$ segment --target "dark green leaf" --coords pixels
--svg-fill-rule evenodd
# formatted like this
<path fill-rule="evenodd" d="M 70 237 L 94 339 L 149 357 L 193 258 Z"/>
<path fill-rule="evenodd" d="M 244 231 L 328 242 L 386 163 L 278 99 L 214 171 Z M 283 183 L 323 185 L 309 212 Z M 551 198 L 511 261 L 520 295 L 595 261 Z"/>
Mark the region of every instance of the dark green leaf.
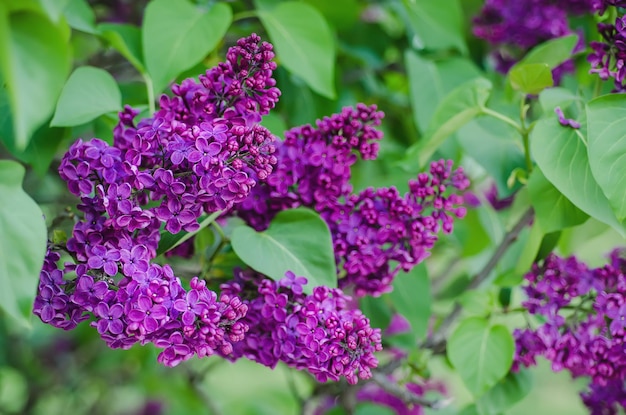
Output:
<path fill-rule="evenodd" d="M 463 13 L 458 0 L 441 0 L 437 2 L 420 0 L 403 0 L 402 3 L 405 9 L 411 28 L 417 37 L 414 41 L 415 47 L 436 50 L 454 48 L 466 54 L 467 50 L 464 38 L 464 26 Z"/>
<path fill-rule="evenodd" d="M 176 234 L 172 234 L 166 231 L 162 231 L 157 251 L 157 256 L 158 256 L 178 246 L 192 237 L 215 221 L 222 212 L 218 211 L 206 216 L 200 217 L 200 227 L 196 231 L 190 232 L 182 231 Z"/>
<path fill-rule="evenodd" d="M 547 179 L 566 197 L 581 210 L 593 217 L 611 226 L 623 236 L 626 236 L 626 232 L 622 223 L 617 220 L 604 193 L 596 181 L 590 169 L 586 146 L 582 139 L 580 131 L 560 126 L 558 120 L 554 117 L 549 119 L 540 120 L 535 126 L 531 134 L 531 150 L 534 158 Z"/>
<path fill-rule="evenodd" d="M 122 107 L 121 102 L 121 93 L 114 78 L 109 73 L 102 69 L 88 66 L 77 68 L 69 78 L 61 93 L 51 125 L 56 126 L 73 126 L 83 124 L 92 120 L 103 114 L 120 111 Z"/>
<path fill-rule="evenodd" d="M 509 372 L 506 377 L 501 380 L 490 390 L 478 400 L 476 404 L 480 415 L 498 415 L 503 413 L 526 396 L 531 390 L 533 383 L 532 373 L 526 370 L 522 370 L 516 373 Z"/>
<path fill-rule="evenodd" d="M 462 85 L 451 92 L 439 103 L 423 140 L 410 147 L 407 151 L 406 165 L 418 166 L 423 167 L 445 139 L 475 117 L 480 114 L 490 94 L 492 86 L 490 82 L 483 78 L 477 78 Z"/>
<path fill-rule="evenodd" d="M 60 30 L 40 13 L 26 12 L 17 12 L 7 16 L 0 5 L 0 58 L 4 80 L 7 84 L 7 89 L 13 117 L 14 147 L 19 151 L 25 150 L 33 134 L 51 115 L 70 68 L 70 53 L 68 44 Z M 6 29 L 6 36 L 1 32 Z"/>
<path fill-rule="evenodd" d="M 224 3 L 217 3 L 207 10 L 197 7 L 185 0 L 154 0 L 146 7 L 142 29 L 142 35 L 144 62 L 153 82 L 154 91 L 159 94 L 178 74 L 200 62 L 205 56 L 215 48 L 226 32 L 232 21 L 232 12 L 230 6 Z"/>
<path fill-rule="evenodd" d="M 36 293 L 41 269 L 46 251 L 46 228 L 42 212 L 38 205 L 23 190 L 21 185 L 25 172 L 24 168 L 16 162 L 4 160 L 0 160 L 0 286 L 0 308 L 26 326 L 30 326 L 30 317 L 32 313 L 32 306 Z"/>
<path fill-rule="evenodd" d="M 578 208 L 571 202 L 547 179 L 539 168 L 535 168 L 532 173 L 528 182 L 528 187 L 532 205 L 534 207 L 536 219 L 544 232 L 547 233 L 578 225 L 587 220 L 589 216 Z"/>
<path fill-rule="evenodd" d="M 512 87 L 517 90 L 527 94 L 538 94 L 546 88 L 553 86 L 553 81 L 551 69 L 547 64 L 543 63 L 531 63 L 533 64 L 515 65 L 509 72 L 508 76 Z"/>
<path fill-rule="evenodd" d="M 337 279 L 335 262 L 330 231 L 324 221 L 314 211 L 303 208 L 281 211 L 274 219 L 266 231 L 258 232 L 247 226 L 240 226 L 233 231 L 231 242 L 234 250 L 241 259 L 252 268 L 277 281 L 283 278 L 287 271 L 291 271 L 297 275 L 306 277 L 309 281 L 304 290 L 310 294 L 315 286 L 337 287 Z"/>
<path fill-rule="evenodd" d="M 617 217 L 618 221 L 623 222 L 626 218 L 626 164 L 625 160 L 626 150 L 626 94 L 612 94 L 597 98 L 588 103 L 587 108 L 588 132 L 588 148 L 589 164 L 594 177 L 609 201 L 611 206 Z"/>
<path fill-rule="evenodd" d="M 383 330 L 387 328 L 392 318 L 392 312 L 387 302 L 387 297 L 385 296 L 378 297 L 364 296 L 359 301 L 359 307 L 366 317 L 370 318 L 370 323 L 372 327 L 379 328 Z"/>
<path fill-rule="evenodd" d="M 394 278 L 393 285 L 393 290 L 389 295 L 394 307 L 398 313 L 402 315 L 408 320 L 411 325 L 411 332 L 414 338 L 413 345 L 426 334 L 431 313 L 431 288 L 427 270 L 423 263 L 413 268 L 409 273 L 401 273 Z"/>
<path fill-rule="evenodd" d="M 143 55 L 141 37 L 141 31 L 138 27 L 128 24 L 103 23 L 98 26 L 98 30 L 102 38 L 106 40 L 109 44 L 121 54 L 141 73 L 145 73 L 145 65 L 142 57 Z"/>
<path fill-rule="evenodd" d="M 280 63 L 291 72 L 299 76 L 316 92 L 331 99 L 335 98 L 334 80 L 336 51 L 332 32 L 321 13 L 313 7 L 305 3 L 287 1 L 272 7 L 262 4 L 257 6 L 260 18 L 274 46 Z"/>
<path fill-rule="evenodd" d="M 473 317 L 462 321 L 453 333 L 448 341 L 447 354 L 452 364 L 459 373 L 465 384 L 475 397 L 480 397 L 491 388 L 508 373 L 513 360 L 514 348 L 514 340 L 508 329 L 501 325 L 491 325 L 482 318 Z"/>

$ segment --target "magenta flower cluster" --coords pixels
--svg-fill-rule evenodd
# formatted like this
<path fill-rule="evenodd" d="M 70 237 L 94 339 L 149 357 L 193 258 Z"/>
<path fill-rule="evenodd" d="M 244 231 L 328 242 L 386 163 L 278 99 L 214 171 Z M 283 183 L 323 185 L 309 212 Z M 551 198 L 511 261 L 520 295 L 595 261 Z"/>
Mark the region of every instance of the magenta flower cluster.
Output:
<path fill-rule="evenodd" d="M 277 161 L 275 155 L 275 137 L 257 123 L 275 104 L 280 94 L 271 75 L 274 68 L 272 46 L 254 35 L 241 40 L 229 50 L 226 61 L 199 78 L 200 82 L 188 79 L 172 88 L 174 95 L 161 97 L 159 110 L 151 117 L 134 124 L 136 112 L 129 108 L 120 114 L 120 124 L 115 128 L 113 147 L 98 139 L 73 144 L 61 162 L 59 170 L 70 191 L 82 199 L 78 209 L 82 214 L 64 248 L 74 258 L 74 264 L 59 265 L 59 253 L 49 251 L 41 277 L 33 312 L 46 323 L 69 330 L 87 318 L 111 348 L 126 348 L 137 342 L 151 342 L 163 349 L 158 360 L 167 365 L 174 365 L 194 355 L 201 356 L 231 352 L 233 343 L 241 340 L 248 328 L 241 320 L 248 308 L 237 298 L 223 294 L 219 297 L 198 279 L 192 279 L 190 290 L 185 290 L 170 268 L 152 263 L 159 243 L 161 224 L 168 232 L 193 231 L 199 227 L 197 219 L 202 214 L 228 209 L 246 198 L 257 182 L 267 179 Z"/>
<path fill-rule="evenodd" d="M 267 228 L 272 218 L 281 210 L 303 206 L 316 210 L 327 223 L 332 235 L 341 288 L 352 290 L 356 296 L 377 295 L 390 291 L 393 279 L 401 270 L 408 271 L 426 258 L 441 232 L 448 233 L 452 231 L 454 218 L 462 218 L 465 214 L 462 196 L 456 193 L 467 188 L 469 183 L 461 168 L 453 170 L 451 161 L 438 161 L 431 164 L 429 173 L 422 173 L 409 182 L 409 191 L 403 196 L 394 188 L 367 189 L 355 195 L 350 184 L 351 168 L 360 156 L 364 159 L 374 159 L 378 152 L 378 141 L 383 134 L 374 128 L 381 122 L 382 114 L 373 106 L 368 107 L 362 104 L 354 108 L 344 108 L 341 113 L 317 121 L 316 127 L 308 125 L 287 131 L 285 141 L 278 144 L 277 154 L 279 161 L 274 173 L 267 181 L 254 188 L 248 198 L 236 207 L 232 213 L 242 218 L 258 231 Z"/>
<path fill-rule="evenodd" d="M 311 372 L 319 382 L 336 381 L 343 377 L 351 384 L 356 384 L 358 380 L 370 378 L 372 369 L 379 364 L 373 352 L 382 350 L 380 329 L 371 329 L 369 320 L 360 310 L 349 308 L 350 298 L 339 289 L 332 289 L 323 286 L 315 287 L 312 294 L 306 295 L 302 288 L 307 282 L 306 278 L 287 272 L 284 278 L 276 282 L 251 270 L 235 272 L 235 278 L 221 286 L 222 293 L 233 298 L 242 297 L 250 312 L 241 321 L 249 327 L 244 340 L 234 345 L 231 353 L 222 353 L 228 358 L 234 360 L 244 357 L 272 368 L 280 361 L 292 367 Z"/>
<path fill-rule="evenodd" d="M 614 24 L 608 23 L 598 23 L 598 31 L 602 37 L 602 41 L 594 41 L 590 44 L 592 51 L 587 58 L 593 68 L 589 71 L 598 75 L 603 80 L 613 79 L 615 86 L 614 92 L 622 92 L 626 91 L 626 84 L 625 80 L 626 76 L 626 16 L 618 16 Z M 623 2 L 622 6 L 626 6 L 626 2 Z"/>
<path fill-rule="evenodd" d="M 516 347 L 514 369 L 535 364 L 537 356 L 543 356 L 552 362 L 552 370 L 568 370 L 573 377 L 590 377 L 590 388 L 581 394 L 583 401 L 590 409 L 592 415 L 609 415 L 618 413 L 618 407 L 626 408 L 626 356 L 624 352 L 626 345 L 626 260 L 621 249 L 611 253 L 609 263 L 603 267 L 591 269 L 574 257 L 562 258 L 552 255 L 546 258 L 540 266 L 536 264 L 526 276 L 527 284 L 524 289 L 529 299 L 522 304 L 531 314 L 538 315 L 543 323 L 537 327 L 515 331 Z"/>
<path fill-rule="evenodd" d="M 567 16 L 592 13 L 601 7 L 601 0 L 487 0 L 480 12 L 474 19 L 473 31 L 474 35 L 489 42 L 494 48 L 493 56 L 498 71 L 505 73 L 531 49 L 545 41 L 574 33 L 570 27 Z M 568 61 L 553 70 L 553 76 L 557 84 L 564 73 L 574 71 L 573 61 Z M 581 50 L 584 46 L 579 42 L 575 50 Z"/>

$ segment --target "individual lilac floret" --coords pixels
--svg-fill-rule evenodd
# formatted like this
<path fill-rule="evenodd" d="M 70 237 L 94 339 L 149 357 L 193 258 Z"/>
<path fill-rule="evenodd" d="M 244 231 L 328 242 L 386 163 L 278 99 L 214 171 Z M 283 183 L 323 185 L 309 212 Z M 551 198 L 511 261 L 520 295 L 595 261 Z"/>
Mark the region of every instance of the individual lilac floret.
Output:
<path fill-rule="evenodd" d="M 373 353 L 382 350 L 380 329 L 373 329 L 361 311 L 348 308 L 349 298 L 339 289 L 332 289 L 317 286 L 309 296 L 301 292 L 307 278 L 294 276 L 290 271 L 278 283 L 249 270 L 236 272 L 233 280 L 222 285 L 222 293 L 245 298 L 244 303 L 248 308 L 248 312 L 242 322 L 250 328 L 243 341 L 233 345 L 232 351 L 223 355 L 232 360 L 244 357 L 272 368 L 280 361 L 298 369 L 310 371 L 319 382 L 336 381 L 343 377 L 351 384 L 357 383 L 358 379 L 371 378 L 371 370 L 379 364 Z"/>
<path fill-rule="evenodd" d="M 541 355 L 550 360 L 554 371 L 567 370 L 574 377 L 587 377 L 591 379 L 590 389 L 582 394 L 583 401 L 591 410 L 593 414 L 618 414 L 618 405 L 626 409 L 623 389 L 626 378 L 626 360 L 624 352 L 626 345 L 626 263 L 622 250 L 616 250 L 610 254 L 610 263 L 601 268 L 591 269 L 573 257 L 565 259 L 552 255 L 548 256 L 541 265 L 536 265 L 525 277 L 528 284 L 524 287 L 529 299 L 522 304 L 533 314 L 541 314 L 541 323 L 538 327 L 515 331 L 516 353 L 513 366 L 514 370 L 536 364 L 536 358 Z"/>

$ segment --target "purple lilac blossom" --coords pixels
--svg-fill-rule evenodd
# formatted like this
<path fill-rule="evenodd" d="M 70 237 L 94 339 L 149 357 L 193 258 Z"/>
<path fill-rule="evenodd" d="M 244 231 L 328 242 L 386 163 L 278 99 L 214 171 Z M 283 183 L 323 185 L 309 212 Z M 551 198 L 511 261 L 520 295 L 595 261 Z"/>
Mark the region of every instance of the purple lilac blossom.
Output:
<path fill-rule="evenodd" d="M 352 291 L 356 296 L 377 295 L 390 291 L 393 279 L 401 270 L 408 271 L 427 257 L 440 232 L 451 233 L 454 218 L 462 218 L 465 214 L 462 197 L 455 192 L 464 190 L 470 185 L 462 169 L 452 170 L 452 162 L 442 160 L 431 163 L 429 173 L 422 173 L 409 182 L 409 192 L 402 196 L 395 188 L 367 189 L 355 195 L 350 184 L 351 167 L 357 160 L 357 154 L 366 160 L 376 158 L 382 133 L 373 128 L 379 124 L 383 114 L 377 111 L 376 107 L 360 104 L 355 108 L 344 108 L 341 113 L 317 121 L 317 128 L 309 125 L 287 131 L 285 141 L 277 144 L 278 163 L 272 176 L 266 181 L 253 189 L 250 196 L 229 213 L 240 217 L 257 230 L 265 230 L 278 211 L 302 206 L 311 208 L 318 212 L 328 225 L 332 235 L 341 288 Z"/>
<path fill-rule="evenodd" d="M 371 378 L 371 369 L 377 367 L 378 361 L 373 353 L 382 350 L 380 329 L 371 329 L 369 321 L 360 310 L 348 308 L 350 299 L 339 289 L 332 289 L 322 286 L 314 288 L 312 294 L 303 294 L 303 286 L 307 282 L 306 278 L 287 272 L 284 278 L 276 282 L 251 270 L 240 270 L 235 273 L 235 278 L 221 286 L 223 295 L 243 298 L 249 313 L 240 321 L 250 328 L 242 342 L 234 344 L 231 353 L 222 353 L 227 359 L 234 360 L 244 357 L 272 368 L 280 361 L 299 370 L 307 370 L 320 382 L 337 381 L 344 377 L 350 384 L 356 384 L 358 380 Z"/>
<path fill-rule="evenodd" d="M 553 371 L 568 370 L 573 377 L 590 377 L 589 389 L 580 395 L 593 415 L 617 415 L 619 407 L 626 408 L 624 397 L 626 374 L 626 288 L 626 261 L 623 250 L 615 250 L 610 255 L 610 262 L 603 267 L 591 269 L 574 257 L 562 258 L 550 254 L 541 264 L 535 264 L 525 278 L 527 282 L 525 289 L 528 299 L 522 304 L 530 313 L 541 316 L 542 323 L 536 328 L 531 327 L 515 331 L 516 347 L 514 370 L 536 364 L 536 358 L 541 355 L 551 361 Z"/>
<path fill-rule="evenodd" d="M 568 126 L 574 129 L 579 129 L 581 125 L 580 123 L 572 119 L 569 119 L 565 117 L 563 110 L 559 107 L 555 107 L 555 113 L 557 114 L 559 123 L 563 126 Z"/>
<path fill-rule="evenodd" d="M 593 12 L 599 8 L 598 0 L 487 0 L 484 5 L 479 15 L 474 18 L 473 34 L 489 43 L 494 47 L 493 56 L 496 68 L 500 73 L 505 73 L 531 49 L 545 41 L 574 33 L 569 26 L 568 15 L 579 15 Z M 553 69 L 553 78 L 557 85 L 563 75 L 574 70 L 573 61 L 567 61 Z M 581 36 L 579 42 L 574 51 L 579 51 L 585 48 Z"/>
<path fill-rule="evenodd" d="M 602 23 L 598 23 L 598 31 L 602 37 L 602 42 L 594 41 L 590 44 L 592 51 L 587 58 L 592 67 L 589 73 L 596 73 L 603 80 L 613 79 L 615 84 L 614 92 L 624 92 L 626 89 L 625 81 L 626 73 L 626 16 L 621 17 L 617 17 L 615 24 Z"/>
<path fill-rule="evenodd" d="M 136 343 L 152 343 L 163 350 L 158 357 L 159 362 L 171 367 L 191 357 L 231 353 L 234 343 L 242 340 L 249 327 L 241 321 L 248 308 L 239 298 L 223 294 L 219 297 L 197 278 L 191 279 L 191 289 L 186 291 L 170 267 L 152 263 L 159 243 L 161 224 L 168 232 L 192 231 L 198 228 L 197 218 L 202 214 L 228 209 L 244 200 L 256 184 L 267 179 L 277 161 L 275 155 L 275 137 L 257 123 L 275 105 L 280 93 L 271 74 L 274 68 L 272 46 L 253 34 L 228 50 L 227 61 L 201 75 L 198 82 L 188 79 L 172 87 L 173 97 L 162 95 L 159 108 L 153 117 L 134 122 L 138 112 L 128 107 L 119 115 L 120 121 L 114 132 L 114 145 L 95 139 L 75 142 L 63 158 L 59 170 L 70 191 L 82 200 L 77 209 L 83 213 L 65 247 L 76 263 L 59 265 L 59 253 L 49 249 L 41 274 L 38 294 L 34 303 L 34 312 L 46 323 L 69 330 L 88 319 L 111 348 L 127 348 Z"/>

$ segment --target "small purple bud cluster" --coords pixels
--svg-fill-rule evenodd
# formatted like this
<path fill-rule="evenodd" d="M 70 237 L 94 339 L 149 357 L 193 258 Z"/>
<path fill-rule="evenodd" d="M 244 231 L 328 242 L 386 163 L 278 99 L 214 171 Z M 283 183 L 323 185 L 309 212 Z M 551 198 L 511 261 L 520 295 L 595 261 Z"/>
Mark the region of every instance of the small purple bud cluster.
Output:
<path fill-rule="evenodd" d="M 191 280 L 191 290 L 186 292 L 169 267 L 152 264 L 159 242 L 161 225 L 171 233 L 198 230 L 197 218 L 202 214 L 228 209 L 245 200 L 258 181 L 266 180 L 276 164 L 274 137 L 257 123 L 275 104 L 280 94 L 271 76 L 274 68 L 272 46 L 254 35 L 239 41 L 228 53 L 226 62 L 200 76 L 200 84 L 190 78 L 173 87 L 174 97 L 163 96 L 154 117 L 143 119 L 135 127 L 134 120 L 137 112 L 127 107 L 120 115 L 120 121 L 114 132 L 114 147 L 98 139 L 73 144 L 61 162 L 59 170 L 71 193 L 82 199 L 78 208 L 84 215 L 76 224 L 65 248 L 76 263 L 57 268 L 58 255 L 50 250 L 42 272 L 39 292 L 35 302 L 34 312 L 46 323 L 69 329 L 92 314 L 93 324 L 109 346 L 126 348 L 137 342 L 151 342 L 164 349 L 158 360 L 167 365 L 174 365 L 194 355 L 207 356 L 218 351 L 227 355 L 232 349 L 232 342 L 240 341 L 249 327 L 239 321 L 248 309 L 238 298 L 226 295 L 220 297 L 197 279 Z"/>
<path fill-rule="evenodd" d="M 592 415 L 610 415 L 618 413 L 618 406 L 626 408 L 626 356 L 624 352 L 626 345 L 626 260 L 623 256 L 624 251 L 617 250 L 610 254 L 610 262 L 601 268 L 591 269 L 573 257 L 565 259 L 552 255 L 546 258 L 541 265 L 535 264 L 532 270 L 525 277 L 528 283 L 525 289 L 528 299 L 523 305 L 532 314 L 541 316 L 542 325 L 535 329 L 515 330 L 516 346 L 514 368 L 535 365 L 537 356 L 542 355 L 552 362 L 552 370 L 559 371 L 565 369 L 574 377 L 588 376 L 591 380 L 589 391 L 582 394 L 583 402 L 590 408 Z"/>
<path fill-rule="evenodd" d="M 484 5 L 479 15 L 474 18 L 473 31 L 474 35 L 489 42 L 495 49 L 493 54 L 497 71 L 505 73 L 532 48 L 545 41 L 573 33 L 569 26 L 568 15 L 579 15 L 593 12 L 598 9 L 597 0 L 487 0 Z M 568 61 L 553 70 L 553 75 L 555 83 L 559 82 L 563 74 L 574 70 L 573 61 Z M 577 46 L 575 50 L 583 50 L 582 39 Z"/>
<path fill-rule="evenodd" d="M 232 212 L 258 230 L 267 228 L 272 218 L 281 210 L 303 206 L 315 209 L 328 224 L 333 240 L 341 287 L 345 289 L 354 288 L 355 295 L 379 295 L 390 290 L 392 281 L 401 269 L 407 271 L 427 257 L 441 229 L 446 233 L 452 232 L 452 219 L 465 216 L 465 208 L 458 206 L 464 202 L 460 195 L 450 194 L 449 189 L 464 190 L 470 185 L 461 168 L 452 171 L 452 162 L 439 161 L 432 163 L 429 174 L 423 173 L 409 183 L 410 192 L 403 196 L 394 188 L 370 189 L 354 195 L 350 183 L 351 167 L 357 160 L 357 152 L 364 159 L 375 159 L 378 151 L 378 141 L 383 135 L 373 127 L 379 124 L 383 114 L 360 103 L 355 109 L 344 108 L 342 112 L 317 122 L 317 129 L 309 125 L 286 132 L 286 140 L 278 145 L 278 165 L 270 178 L 252 190 L 251 195 Z"/>
<path fill-rule="evenodd" d="M 240 297 L 249 311 L 241 321 L 250 328 L 242 342 L 234 344 L 231 353 L 221 353 L 232 360 L 244 357 L 272 368 L 280 361 L 292 367 L 310 372 L 319 382 L 338 381 L 342 376 L 351 384 L 356 384 L 358 380 L 370 378 L 372 369 L 379 364 L 373 353 L 382 350 L 380 329 L 371 329 L 369 320 L 358 310 L 348 308 L 350 299 L 339 289 L 332 289 L 322 286 L 314 288 L 312 295 L 303 294 L 303 287 L 307 282 L 306 278 L 296 276 L 289 271 L 278 283 L 250 270 L 243 271 L 239 270 L 234 279 L 221 286 L 223 294 L 235 298 Z"/>
<path fill-rule="evenodd" d="M 462 191 L 470 185 L 461 168 L 452 172 L 452 161 L 440 160 L 431 164 L 430 174 L 422 173 L 414 180 L 409 181 L 409 192 L 403 196 L 394 188 L 366 189 L 360 193 L 349 197 L 345 204 L 324 216 L 332 233 L 337 266 L 343 271 L 343 277 L 339 281 L 342 288 L 352 287 L 356 296 L 379 295 L 390 290 L 394 278 L 400 270 L 408 271 L 428 257 L 440 231 L 448 234 L 453 230 L 453 219 L 465 217 L 466 209 L 461 206 L 463 198 L 457 194 L 445 195 L 449 187 Z"/>
<path fill-rule="evenodd" d="M 605 23 L 598 23 L 598 31 L 602 37 L 603 41 L 594 41 L 590 43 L 592 51 L 587 58 L 592 67 L 589 73 L 596 73 L 603 80 L 613 79 L 615 86 L 614 92 L 622 92 L 626 91 L 626 20 L 626 16 L 616 18 L 615 24 Z"/>
<path fill-rule="evenodd" d="M 579 129 L 581 126 L 581 124 L 575 120 L 566 118 L 562 109 L 559 106 L 555 107 L 555 113 L 556 113 L 558 118 L 559 124 L 566 127 L 570 127 L 574 129 Z"/>

